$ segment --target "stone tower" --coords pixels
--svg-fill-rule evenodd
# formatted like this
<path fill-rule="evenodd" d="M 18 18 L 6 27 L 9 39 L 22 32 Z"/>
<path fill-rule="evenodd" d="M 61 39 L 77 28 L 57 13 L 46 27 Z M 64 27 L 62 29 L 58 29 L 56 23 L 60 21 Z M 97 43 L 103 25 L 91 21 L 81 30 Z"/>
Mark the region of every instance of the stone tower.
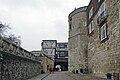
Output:
<path fill-rule="evenodd" d="M 72 71 L 73 69 L 78 70 L 81 68 L 86 68 L 87 64 L 87 57 L 86 59 L 87 55 L 87 31 L 86 22 L 87 24 L 86 20 L 87 22 L 86 12 L 87 6 L 83 7 L 81 7 L 76 9 L 70 13 L 68 18 L 69 18 L 69 34 L 68 49 L 69 61 L 68 59 L 69 68 L 68 66 L 69 71 Z"/>
<path fill-rule="evenodd" d="M 77 69 L 79 70 L 80 68 L 84 69 L 88 69 L 88 72 L 96 74 L 103 77 L 107 76 L 104 74 L 109 73 L 111 74 L 118 73 L 120 74 L 120 0 L 91 0 L 88 6 L 87 7 L 83 7 L 76 9 L 72 12 L 69 15 L 69 40 L 68 44 L 69 48 L 68 47 L 69 61 L 69 71 L 74 70 L 72 69 Z"/>

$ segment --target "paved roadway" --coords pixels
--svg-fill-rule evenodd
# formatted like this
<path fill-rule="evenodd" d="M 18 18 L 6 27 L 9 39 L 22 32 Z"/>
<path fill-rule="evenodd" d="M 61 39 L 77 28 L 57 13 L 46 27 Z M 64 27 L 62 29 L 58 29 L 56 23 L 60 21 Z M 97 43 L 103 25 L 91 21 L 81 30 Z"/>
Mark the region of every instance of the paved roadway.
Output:
<path fill-rule="evenodd" d="M 43 79 L 44 80 L 77 80 L 72 77 L 68 75 L 67 76 L 67 72 L 55 72 L 51 74 Z"/>
<path fill-rule="evenodd" d="M 42 79 L 41 79 L 42 75 L 38 75 L 38 76 L 31 79 L 28 80 L 106 80 L 108 79 L 104 79 L 102 78 L 96 77 L 89 75 L 75 74 L 67 72 L 56 72 L 52 73 Z"/>

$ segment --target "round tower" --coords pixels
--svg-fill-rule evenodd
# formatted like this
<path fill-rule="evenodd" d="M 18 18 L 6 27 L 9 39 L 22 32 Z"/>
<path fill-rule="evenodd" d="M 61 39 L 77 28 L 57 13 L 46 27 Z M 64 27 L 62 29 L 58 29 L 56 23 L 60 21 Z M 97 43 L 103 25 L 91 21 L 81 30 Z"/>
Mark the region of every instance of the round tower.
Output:
<path fill-rule="evenodd" d="M 76 70 L 78 70 L 86 68 L 87 64 L 87 33 L 88 33 L 86 25 L 87 21 L 87 17 L 86 12 L 87 6 L 83 6 L 85 7 L 76 8 L 78 9 L 74 8 L 76 9 L 70 13 L 68 17 L 69 27 L 69 32 L 68 47 L 68 56 L 69 54 L 68 63 L 68 67 L 69 71 Z"/>

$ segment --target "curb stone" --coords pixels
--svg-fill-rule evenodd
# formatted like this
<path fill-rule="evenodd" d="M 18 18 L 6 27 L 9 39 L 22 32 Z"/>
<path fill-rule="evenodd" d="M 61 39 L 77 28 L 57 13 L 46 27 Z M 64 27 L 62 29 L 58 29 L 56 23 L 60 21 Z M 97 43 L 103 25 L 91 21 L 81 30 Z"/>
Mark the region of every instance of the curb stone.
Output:
<path fill-rule="evenodd" d="M 41 78 L 41 80 L 42 80 L 48 76 L 49 74 L 50 76 L 50 73 Z"/>

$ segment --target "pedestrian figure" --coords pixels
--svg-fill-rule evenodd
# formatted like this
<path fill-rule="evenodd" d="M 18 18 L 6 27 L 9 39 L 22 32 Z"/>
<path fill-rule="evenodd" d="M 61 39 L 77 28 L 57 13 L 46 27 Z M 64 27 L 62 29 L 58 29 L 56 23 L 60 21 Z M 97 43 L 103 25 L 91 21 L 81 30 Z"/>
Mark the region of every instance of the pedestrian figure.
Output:
<path fill-rule="evenodd" d="M 50 74 L 52 72 L 52 68 L 49 68 Z"/>
<path fill-rule="evenodd" d="M 75 70 L 73 68 L 72 72 L 75 73 Z"/>
<path fill-rule="evenodd" d="M 77 75 L 78 74 L 78 70 L 76 70 Z"/>
<path fill-rule="evenodd" d="M 55 70 L 55 68 L 53 68 L 53 73 Z"/>

